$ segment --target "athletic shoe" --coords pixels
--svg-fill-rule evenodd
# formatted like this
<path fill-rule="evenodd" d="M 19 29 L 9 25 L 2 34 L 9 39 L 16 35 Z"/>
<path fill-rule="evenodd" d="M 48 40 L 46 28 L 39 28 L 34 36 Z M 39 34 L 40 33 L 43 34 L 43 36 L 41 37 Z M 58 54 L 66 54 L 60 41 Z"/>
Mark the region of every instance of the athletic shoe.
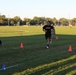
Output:
<path fill-rule="evenodd" d="M 46 46 L 47 50 L 49 47 L 50 46 Z"/>

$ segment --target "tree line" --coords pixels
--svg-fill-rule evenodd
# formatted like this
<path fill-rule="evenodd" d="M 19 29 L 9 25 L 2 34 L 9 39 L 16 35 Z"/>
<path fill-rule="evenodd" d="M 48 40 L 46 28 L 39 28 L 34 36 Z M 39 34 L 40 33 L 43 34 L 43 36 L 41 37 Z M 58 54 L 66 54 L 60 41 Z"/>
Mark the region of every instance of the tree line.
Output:
<path fill-rule="evenodd" d="M 26 17 L 22 20 L 19 16 L 15 16 L 14 18 L 9 18 L 4 15 L 0 15 L 0 26 L 7 26 L 7 25 L 11 26 L 15 26 L 20 25 L 18 26 L 25 25 L 43 25 L 47 23 L 45 22 L 49 20 L 49 22 L 50 20 L 52 24 L 60 26 L 60 25 L 65 26 L 70 26 L 68 25 L 76 26 L 76 18 L 70 19 L 71 20 L 64 18 L 60 18 L 59 20 L 54 17 L 55 18 L 51 18 L 39 17 L 35 16 L 33 19 L 27 18 Z"/>

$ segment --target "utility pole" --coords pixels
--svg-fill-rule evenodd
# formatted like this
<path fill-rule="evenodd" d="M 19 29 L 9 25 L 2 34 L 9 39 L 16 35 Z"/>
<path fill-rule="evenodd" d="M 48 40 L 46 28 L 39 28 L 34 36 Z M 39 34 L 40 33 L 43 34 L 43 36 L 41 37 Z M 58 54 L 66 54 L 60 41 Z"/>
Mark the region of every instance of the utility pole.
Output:
<path fill-rule="evenodd" d="M 9 14 L 8 16 L 8 27 L 9 25 Z"/>
<path fill-rule="evenodd" d="M 69 27 L 71 25 L 70 22 L 70 14 L 69 17 Z"/>

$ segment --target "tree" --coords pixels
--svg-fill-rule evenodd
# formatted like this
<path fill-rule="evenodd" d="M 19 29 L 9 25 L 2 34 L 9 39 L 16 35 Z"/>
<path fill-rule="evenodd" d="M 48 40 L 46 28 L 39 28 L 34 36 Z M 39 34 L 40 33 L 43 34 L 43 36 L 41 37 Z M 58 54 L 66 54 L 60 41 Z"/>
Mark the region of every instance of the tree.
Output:
<path fill-rule="evenodd" d="M 3 25 L 4 22 L 3 19 L 0 19 L 0 25 Z"/>
<path fill-rule="evenodd" d="M 61 25 L 66 26 L 70 25 L 69 24 L 68 20 L 64 18 L 61 18 L 59 21 Z"/>
<path fill-rule="evenodd" d="M 24 18 L 24 20 L 23 20 L 25 25 L 29 25 L 30 23 L 30 19 L 28 18 Z"/>
<path fill-rule="evenodd" d="M 52 25 L 53 23 L 54 25 L 54 23 L 52 18 L 46 18 L 46 21 L 50 21 Z"/>
<path fill-rule="evenodd" d="M 76 18 L 73 18 L 71 21 L 71 25 L 76 26 Z"/>
<path fill-rule="evenodd" d="M 4 26 L 8 25 L 8 19 L 6 18 L 3 19 L 3 24 Z"/>
<path fill-rule="evenodd" d="M 34 20 L 31 20 L 30 23 L 30 25 L 35 25 L 35 24 Z"/>
<path fill-rule="evenodd" d="M 57 24 L 58 22 L 56 18 L 54 17 L 52 20 L 54 24 Z"/>
<path fill-rule="evenodd" d="M 20 25 L 21 18 L 18 16 L 16 16 L 13 18 L 15 22 L 15 25 Z"/>
<path fill-rule="evenodd" d="M 39 17 L 35 16 L 33 19 L 35 23 L 35 25 L 38 25 L 39 23 Z"/>
<path fill-rule="evenodd" d="M 41 24 L 44 25 L 46 21 L 46 18 L 45 17 L 41 17 Z"/>
<path fill-rule="evenodd" d="M 0 15 L 0 25 L 4 25 L 5 21 L 5 15 Z"/>
<path fill-rule="evenodd" d="M 15 24 L 15 22 L 13 18 L 11 19 L 10 20 L 10 25 L 14 26 Z"/>
<path fill-rule="evenodd" d="M 11 26 L 10 25 L 14 26 L 12 25 L 24 25 L 22 24 L 27 25 L 42 25 L 46 24 L 46 21 L 50 21 L 52 25 L 53 24 L 57 24 L 55 25 L 59 24 L 58 25 L 68 26 L 71 22 L 71 25 L 76 26 L 76 18 L 74 18 L 70 20 L 69 20 L 65 18 L 60 18 L 58 21 L 54 16 L 53 20 L 52 18 L 38 17 L 36 16 L 32 19 L 26 18 L 25 16 L 24 20 L 20 20 L 22 19 L 18 16 L 13 17 L 15 18 L 6 18 L 6 16 L 4 15 L 0 15 L 0 26 L 2 26 L 3 24 L 3 26 L 7 25 Z"/>

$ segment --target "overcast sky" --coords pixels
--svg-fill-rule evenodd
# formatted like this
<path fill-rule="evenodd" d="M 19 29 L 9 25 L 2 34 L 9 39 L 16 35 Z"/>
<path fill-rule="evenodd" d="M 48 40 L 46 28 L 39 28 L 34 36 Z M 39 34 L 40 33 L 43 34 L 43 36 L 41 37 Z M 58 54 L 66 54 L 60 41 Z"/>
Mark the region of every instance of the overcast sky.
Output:
<path fill-rule="evenodd" d="M 33 18 L 34 16 L 43 17 L 52 17 L 50 18 L 56 17 L 57 19 L 65 17 L 63 18 L 72 18 L 76 17 L 76 0 L 0 0 L 0 13 L 1 15 L 5 15 L 13 18 L 15 16 L 19 16 L 21 18 L 26 18 L 24 17 Z"/>

